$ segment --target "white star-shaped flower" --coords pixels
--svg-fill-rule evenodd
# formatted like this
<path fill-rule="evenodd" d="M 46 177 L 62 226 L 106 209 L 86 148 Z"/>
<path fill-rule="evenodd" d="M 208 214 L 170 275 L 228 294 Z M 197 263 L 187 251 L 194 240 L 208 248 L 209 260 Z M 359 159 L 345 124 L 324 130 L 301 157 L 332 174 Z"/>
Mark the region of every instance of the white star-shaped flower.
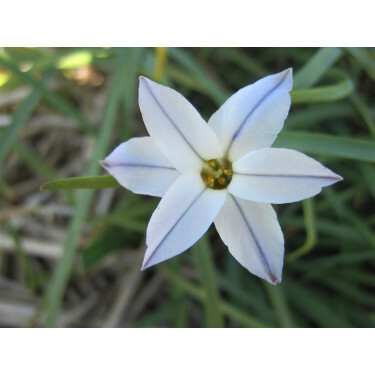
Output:
<path fill-rule="evenodd" d="M 180 254 L 194 244 L 208 229 L 213 221 L 221 238 L 237 261 L 252 273 L 274 284 L 281 282 L 284 253 L 284 238 L 271 203 L 284 203 L 293 202 L 314 196 L 323 188 L 338 181 L 342 178 L 311 158 L 297 151 L 286 149 L 270 148 L 287 117 L 291 102 L 289 91 L 293 88 L 292 68 L 280 73 L 268 76 L 240 90 L 228 99 L 210 119 L 207 124 L 192 105 L 180 93 L 141 76 L 139 90 L 139 105 L 150 137 L 133 138 L 117 147 L 102 164 L 124 187 L 136 193 L 163 197 L 148 223 L 146 243 L 148 247 L 144 258 L 143 269 Z"/>

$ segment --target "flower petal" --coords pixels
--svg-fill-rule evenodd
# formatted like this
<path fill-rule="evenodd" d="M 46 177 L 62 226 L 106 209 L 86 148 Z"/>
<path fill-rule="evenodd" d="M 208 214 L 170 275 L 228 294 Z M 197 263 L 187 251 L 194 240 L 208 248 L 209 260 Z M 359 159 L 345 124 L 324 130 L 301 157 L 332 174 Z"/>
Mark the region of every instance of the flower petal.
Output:
<path fill-rule="evenodd" d="M 161 197 L 178 177 L 180 174 L 172 165 L 156 146 L 151 137 L 142 137 L 138 138 L 133 138 L 128 141 L 121 144 L 102 162 L 102 166 L 122 185 L 135 193 Z"/>
<path fill-rule="evenodd" d="M 254 150 L 271 146 L 281 129 L 288 114 L 291 102 L 289 92 L 292 88 L 293 81 L 292 74 L 292 69 L 288 69 L 280 73 L 268 76 L 250 85 L 243 88 L 229 98 L 210 119 L 208 123 L 214 130 L 221 142 L 224 151 L 227 155 L 228 159 L 233 162 L 242 156 Z"/>
<path fill-rule="evenodd" d="M 214 132 L 207 124 L 192 105 L 180 94 L 174 90 L 156 83 L 144 77 L 140 77 L 139 94 L 139 103 L 143 118 L 145 124 L 149 133 L 159 148 L 168 158 L 179 171 L 186 172 L 193 169 L 199 171 L 202 169 L 202 161 L 222 157 L 222 151 L 220 143 Z"/>
<path fill-rule="evenodd" d="M 342 179 L 342 178 L 315 160 L 299 152 L 287 149 L 268 148 L 251 152 L 235 162 L 233 166 L 234 175 L 228 189 L 232 194 L 245 199 L 261 202 L 276 203 L 287 203 L 297 201 L 311 197 L 319 193 L 324 186 L 328 186 Z"/>
<path fill-rule="evenodd" d="M 275 285 L 279 284 L 281 280 L 284 254 L 284 238 L 275 212 L 270 204 L 247 201 L 228 194 L 227 198 L 215 221 L 215 225 L 220 236 L 223 241 L 228 247 L 230 252 L 239 263 L 255 275 L 262 278 Z"/>
<path fill-rule="evenodd" d="M 215 190 L 207 189 L 198 173 L 186 173 L 179 177 L 161 200 L 159 205 L 151 217 L 147 230 L 147 237 L 146 242 L 148 247 L 144 258 L 143 269 L 170 258 L 183 252 L 195 243 L 207 230 L 215 218 L 223 204 L 227 194 L 227 190 Z"/>

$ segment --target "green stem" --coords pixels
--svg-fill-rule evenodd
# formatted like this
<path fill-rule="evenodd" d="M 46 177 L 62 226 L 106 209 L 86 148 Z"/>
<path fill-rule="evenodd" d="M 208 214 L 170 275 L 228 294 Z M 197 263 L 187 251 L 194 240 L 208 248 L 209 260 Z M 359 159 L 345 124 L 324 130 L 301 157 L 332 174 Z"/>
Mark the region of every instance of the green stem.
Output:
<path fill-rule="evenodd" d="M 224 327 L 224 320 L 221 312 L 219 306 L 220 294 L 214 271 L 214 266 L 209 242 L 207 236 L 203 236 L 194 246 L 192 250 L 194 262 L 202 285 L 205 291 L 206 298 L 205 299 L 205 308 L 208 324 L 210 328 L 219 328 Z"/>

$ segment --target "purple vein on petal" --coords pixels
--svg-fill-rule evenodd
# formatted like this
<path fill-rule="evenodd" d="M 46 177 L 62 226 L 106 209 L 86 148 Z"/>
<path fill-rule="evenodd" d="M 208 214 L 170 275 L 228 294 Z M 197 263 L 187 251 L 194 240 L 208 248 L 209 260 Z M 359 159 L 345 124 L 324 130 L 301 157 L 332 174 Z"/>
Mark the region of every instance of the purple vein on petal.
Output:
<path fill-rule="evenodd" d="M 257 103 L 247 115 L 238 128 L 232 137 L 227 149 L 227 156 L 233 144 L 233 143 L 243 130 L 245 126 L 249 119 L 258 108 L 265 100 L 268 96 L 272 94 L 284 81 L 290 71 L 290 69 L 288 69 L 285 74 L 281 79 L 279 83 L 265 94 Z"/>
<path fill-rule="evenodd" d="M 105 161 L 100 161 L 100 163 L 104 168 L 113 167 L 131 167 L 138 168 L 157 168 L 175 170 L 175 168 L 173 167 L 157 165 L 140 164 L 136 163 L 114 163 L 103 160 Z"/>
<path fill-rule="evenodd" d="M 317 178 L 328 179 L 337 180 L 339 181 L 343 179 L 341 176 L 337 175 L 333 176 L 321 175 L 308 175 L 290 174 L 286 175 L 278 174 L 272 174 L 252 173 L 240 173 L 236 172 L 233 174 L 242 176 L 259 177 L 267 177 L 288 178 Z"/>
<path fill-rule="evenodd" d="M 277 279 L 273 273 L 267 257 L 259 243 L 244 213 L 241 208 L 241 207 L 233 195 L 230 195 L 234 202 L 241 216 L 245 223 L 250 234 L 254 241 L 259 254 L 262 261 L 265 267 L 265 270 L 270 279 L 274 285 L 278 285 L 281 281 Z"/>
<path fill-rule="evenodd" d="M 199 154 L 195 148 L 193 146 L 187 139 L 183 133 L 181 131 L 177 125 L 169 115 L 161 104 L 157 99 L 147 81 L 144 77 L 140 77 L 140 80 L 144 83 L 146 88 L 158 106 L 163 113 L 168 119 L 169 121 L 175 129 L 188 145 L 195 154 L 202 160 L 204 159 L 199 155 Z"/>
<path fill-rule="evenodd" d="M 148 258 L 144 263 L 142 267 L 142 271 L 143 270 L 148 267 L 148 264 L 156 252 L 171 233 L 182 219 L 193 206 L 207 189 L 208 188 L 204 188 L 193 200 L 189 205 L 187 208 L 174 224 L 170 229 L 163 237 L 159 243 L 154 249 L 151 254 Z"/>

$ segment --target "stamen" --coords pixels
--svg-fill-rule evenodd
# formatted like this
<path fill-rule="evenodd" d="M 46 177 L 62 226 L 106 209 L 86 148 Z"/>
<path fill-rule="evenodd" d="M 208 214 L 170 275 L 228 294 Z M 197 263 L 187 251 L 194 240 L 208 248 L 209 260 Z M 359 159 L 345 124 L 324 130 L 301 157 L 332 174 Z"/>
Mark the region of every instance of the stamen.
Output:
<path fill-rule="evenodd" d="M 224 185 L 225 183 L 226 182 L 224 177 L 221 177 L 217 179 L 217 180 L 220 185 Z"/>
<path fill-rule="evenodd" d="M 231 181 L 233 173 L 231 168 L 233 168 L 231 164 L 228 160 L 224 159 L 212 159 L 205 162 L 202 169 L 201 174 L 202 179 L 206 186 L 213 189 L 219 190 L 223 189 L 227 187 Z"/>

